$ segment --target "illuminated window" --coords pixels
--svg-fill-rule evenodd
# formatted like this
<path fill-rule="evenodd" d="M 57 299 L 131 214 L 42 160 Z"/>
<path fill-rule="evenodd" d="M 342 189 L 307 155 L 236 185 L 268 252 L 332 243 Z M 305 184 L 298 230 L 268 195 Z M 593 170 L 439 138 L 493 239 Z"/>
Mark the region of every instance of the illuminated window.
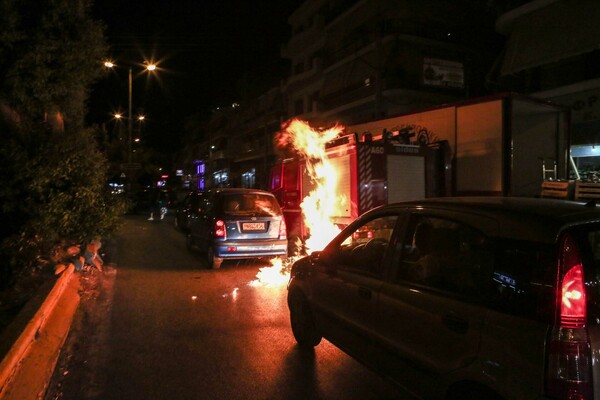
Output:
<path fill-rule="evenodd" d="M 256 178 L 256 172 L 255 168 L 253 168 L 248 171 L 242 173 L 242 181 L 241 183 L 242 187 L 247 188 L 253 188 L 255 184 Z"/>

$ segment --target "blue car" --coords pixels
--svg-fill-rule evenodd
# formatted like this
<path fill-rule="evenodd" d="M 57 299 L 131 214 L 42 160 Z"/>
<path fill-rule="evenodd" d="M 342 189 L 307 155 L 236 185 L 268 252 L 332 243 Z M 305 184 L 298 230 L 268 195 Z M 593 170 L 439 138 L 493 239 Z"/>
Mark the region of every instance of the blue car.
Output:
<path fill-rule="evenodd" d="M 209 267 L 215 269 L 219 268 L 224 260 L 283 257 L 287 257 L 287 244 L 286 227 L 282 212 L 276 199 L 271 193 L 255 189 L 233 188 L 222 188 L 206 192 L 202 199 L 203 204 L 199 207 L 200 211 L 194 219 L 189 222 L 189 230 L 187 236 L 187 245 L 189 249 L 198 249 L 206 254 Z"/>

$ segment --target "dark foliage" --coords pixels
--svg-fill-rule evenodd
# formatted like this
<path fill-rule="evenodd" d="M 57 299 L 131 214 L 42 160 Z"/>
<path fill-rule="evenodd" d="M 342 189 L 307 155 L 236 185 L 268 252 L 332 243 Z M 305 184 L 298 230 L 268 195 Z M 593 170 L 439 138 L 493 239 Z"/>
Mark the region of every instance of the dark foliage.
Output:
<path fill-rule="evenodd" d="M 106 190 L 108 169 L 106 157 L 100 151 L 93 131 L 84 127 L 85 104 L 89 88 L 101 72 L 100 63 L 106 51 L 102 25 L 87 16 L 90 2 L 86 0 L 0 0 L 0 169 L 4 174 L 0 195 L 0 288 L 11 285 L 21 276 L 47 262 L 55 244 L 65 240 L 83 242 L 94 237 L 107 235 L 115 229 L 124 211 L 121 201 Z"/>

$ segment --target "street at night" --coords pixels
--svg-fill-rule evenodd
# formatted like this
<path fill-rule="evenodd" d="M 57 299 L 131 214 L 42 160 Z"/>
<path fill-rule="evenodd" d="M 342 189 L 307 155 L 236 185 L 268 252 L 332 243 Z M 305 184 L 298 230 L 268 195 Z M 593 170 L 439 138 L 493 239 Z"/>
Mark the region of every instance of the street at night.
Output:
<path fill-rule="evenodd" d="M 433 1 L 411 0 L 164 1 L 68 0 L 34 1 L 5 0 L 0 15 L 0 165 L 0 393 L 0 400 L 223 399 L 429 399 L 433 400 L 600 399 L 600 24 L 598 0 L 479 0 Z"/>
<path fill-rule="evenodd" d="M 145 216 L 129 216 L 114 239 L 106 246 L 107 258 L 113 258 L 117 265 L 106 268 L 103 274 L 95 272 L 83 279 L 98 281 L 91 297 L 84 295 L 74 326 L 58 365 L 46 399 L 330 399 L 406 399 L 393 385 L 369 370 L 325 340 L 312 351 L 303 351 L 297 346 L 290 328 L 285 286 L 270 287 L 250 285 L 265 262 L 225 263 L 220 270 L 208 270 L 203 255 L 186 250 L 184 234 L 176 229 L 169 217 L 160 222 L 147 222 Z"/>

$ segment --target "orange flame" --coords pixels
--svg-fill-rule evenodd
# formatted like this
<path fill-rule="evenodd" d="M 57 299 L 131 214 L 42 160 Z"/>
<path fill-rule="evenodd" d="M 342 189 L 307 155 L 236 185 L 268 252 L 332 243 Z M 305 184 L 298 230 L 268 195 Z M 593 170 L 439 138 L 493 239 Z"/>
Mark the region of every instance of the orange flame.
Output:
<path fill-rule="evenodd" d="M 318 130 L 313 128 L 306 122 L 295 119 L 286 128 L 288 141 L 298 153 L 304 156 L 306 164 L 306 168 L 311 180 L 317 187 L 305 197 L 301 204 L 305 224 L 311 236 L 306 241 L 306 249 L 308 254 L 323 248 L 340 230 L 330 219 L 330 215 L 336 215 L 336 209 L 348 201 L 335 193 L 337 174 L 332 164 L 328 160 L 325 147 L 326 143 L 336 138 L 342 133 L 344 128 L 337 124 L 331 128 Z"/>
<path fill-rule="evenodd" d="M 344 128 L 337 124 L 331 128 L 325 129 L 314 129 L 306 122 L 298 119 L 294 119 L 285 125 L 276 137 L 276 142 L 279 147 L 291 147 L 301 156 L 305 159 L 307 173 L 315 187 L 302 201 L 301 206 L 305 225 L 310 233 L 305 246 L 308 254 L 318 250 L 322 250 L 327 243 L 341 231 L 330 219 L 330 215 L 340 215 L 337 209 L 346 206 L 348 199 L 335 193 L 337 174 L 333 166 L 328 160 L 325 147 L 326 143 L 336 138 L 343 132 Z M 289 258 L 286 263 L 279 259 L 275 259 L 270 267 L 261 268 L 255 281 L 250 282 L 250 286 L 261 286 L 272 287 L 286 284 L 289 279 L 289 270 L 295 259 Z"/>
<path fill-rule="evenodd" d="M 261 268 L 257 274 L 255 279 L 248 284 L 253 287 L 278 287 L 286 285 L 289 280 L 289 272 L 291 265 L 295 259 L 290 258 L 284 261 L 280 257 L 271 260 L 271 266 Z"/>

